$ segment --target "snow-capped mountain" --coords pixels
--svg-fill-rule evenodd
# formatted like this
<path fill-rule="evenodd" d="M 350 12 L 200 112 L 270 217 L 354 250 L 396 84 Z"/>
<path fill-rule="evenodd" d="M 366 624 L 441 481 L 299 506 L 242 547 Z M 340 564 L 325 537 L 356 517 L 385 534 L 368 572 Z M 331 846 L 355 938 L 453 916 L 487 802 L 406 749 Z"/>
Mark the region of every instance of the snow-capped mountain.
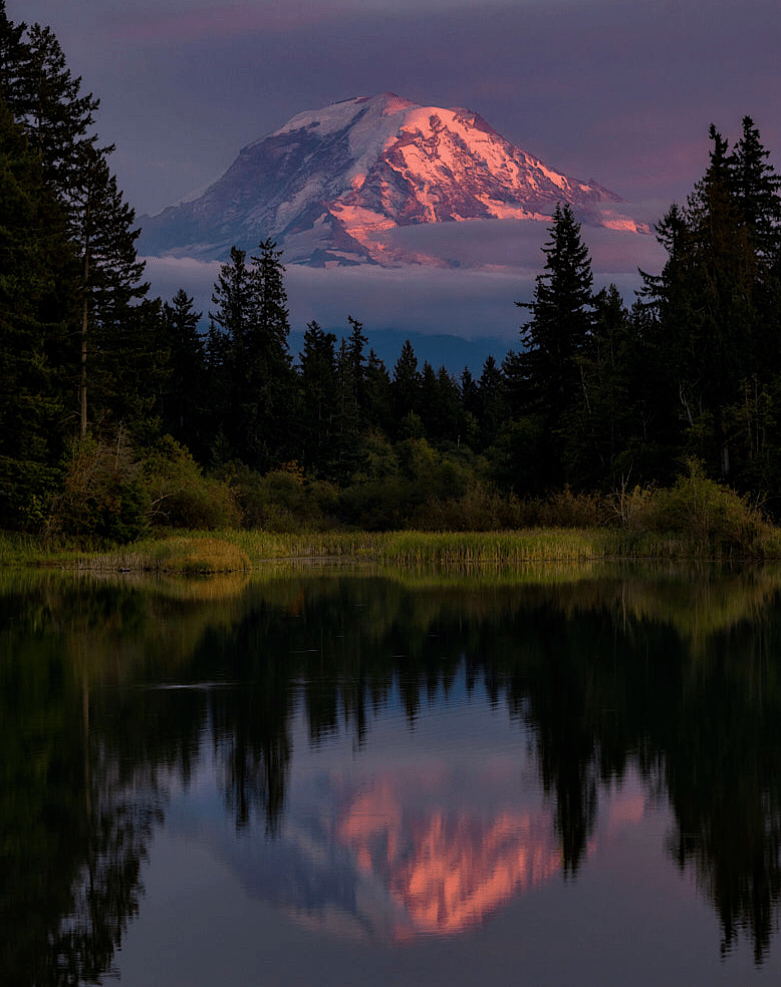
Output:
<path fill-rule="evenodd" d="M 168 208 L 154 217 L 141 217 L 140 253 L 148 255 L 174 254 L 224 260 L 233 244 L 251 251 L 268 236 L 285 249 L 285 263 L 325 266 L 373 263 L 389 267 L 407 263 L 437 263 L 444 267 L 448 262 L 400 248 L 393 240 L 393 231 L 405 226 L 486 219 L 506 219 L 548 222 L 557 202 L 570 202 L 581 220 L 614 229 L 645 232 L 642 226 L 615 208 L 623 200 L 593 181 L 583 182 L 559 173 L 503 138 L 477 114 L 467 110 L 420 106 L 388 92 L 379 96 L 355 98 L 296 116 L 277 131 L 246 146 L 225 174 L 198 197 Z"/>

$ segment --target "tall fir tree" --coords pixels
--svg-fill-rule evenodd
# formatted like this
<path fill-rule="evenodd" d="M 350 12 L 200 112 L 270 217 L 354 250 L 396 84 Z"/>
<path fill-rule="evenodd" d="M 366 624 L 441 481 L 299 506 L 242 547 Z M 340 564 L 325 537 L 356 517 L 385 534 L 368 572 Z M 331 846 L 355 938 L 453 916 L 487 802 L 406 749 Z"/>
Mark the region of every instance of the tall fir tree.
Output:
<path fill-rule="evenodd" d="M 745 116 L 742 122 L 742 132 L 728 160 L 729 171 L 728 178 L 742 221 L 748 229 L 755 252 L 761 266 L 767 268 L 777 261 L 781 247 L 781 179 L 768 159 L 771 153 L 763 146 L 759 131 L 751 117 Z"/>
<path fill-rule="evenodd" d="M 76 344 L 71 355 L 74 393 L 78 393 L 76 416 L 80 436 L 87 435 L 90 417 L 101 418 L 107 410 L 99 404 L 101 385 L 107 371 L 106 360 L 90 360 L 90 353 L 122 360 L 117 339 L 111 340 L 112 327 L 118 327 L 122 312 L 145 296 L 148 286 L 141 282 L 143 267 L 135 253 L 134 211 L 125 204 L 107 162 L 113 147 L 100 147 L 92 130 L 99 100 L 81 91 L 81 78 L 73 78 L 58 40 L 49 27 L 14 25 L 7 16 L 4 0 L 0 0 L 0 92 L 38 157 L 44 180 L 62 204 L 69 239 L 76 244 L 81 260 L 76 278 L 81 296 L 81 307 L 72 337 Z M 88 389 L 99 399 L 94 416 L 88 411 Z"/>
<path fill-rule="evenodd" d="M 393 424 L 392 386 L 390 376 L 384 363 L 371 348 L 366 363 L 365 377 L 366 381 L 366 392 L 364 409 L 367 425 L 370 429 L 390 434 Z"/>
<path fill-rule="evenodd" d="M 768 299 L 773 296 L 767 260 L 773 252 L 774 187 L 757 132 L 747 117 L 739 147 L 730 154 L 728 143 L 713 125 L 710 130 L 711 147 L 708 168 L 682 208 L 673 207 L 658 227 L 658 238 L 669 254 L 660 277 L 645 276 L 644 298 L 653 316 L 648 335 L 666 373 L 662 386 L 671 408 L 676 409 L 678 437 L 669 429 L 671 455 L 694 454 L 702 459 L 712 473 L 734 482 L 744 469 L 746 457 L 751 455 L 736 425 L 735 405 L 745 404 L 746 382 L 754 379 L 760 388 L 768 386 L 779 365 L 777 337 L 778 317 Z M 660 421 L 671 418 L 662 411 Z"/>
<path fill-rule="evenodd" d="M 362 422 L 364 416 L 363 411 L 366 400 L 366 359 L 365 350 L 368 340 L 363 331 L 363 324 L 351 316 L 347 316 L 351 331 L 347 341 L 348 356 L 350 364 L 350 374 L 352 385 L 353 414 L 357 422 Z"/>
<path fill-rule="evenodd" d="M 580 227 L 569 204 L 557 205 L 549 231 L 550 239 L 543 248 L 546 259 L 543 273 L 537 276 L 532 303 L 515 303 L 531 310 L 532 319 L 520 330 L 524 350 L 505 361 L 504 369 L 516 416 L 535 416 L 541 437 L 533 454 L 538 461 L 539 483 L 543 488 L 563 481 L 561 427 L 563 418 L 581 390 L 579 359 L 585 349 L 593 324 L 592 272 L 589 251 L 581 237 Z"/>
<path fill-rule="evenodd" d="M 594 296 L 594 319 L 592 329 L 579 360 L 581 375 L 581 391 L 563 420 L 565 475 L 568 483 L 577 488 L 608 490 L 637 472 L 632 446 L 637 401 L 639 397 L 632 374 L 635 363 L 637 343 L 634 324 L 614 283 Z"/>
<path fill-rule="evenodd" d="M 332 477 L 336 450 L 334 441 L 338 426 L 339 385 L 335 352 L 336 336 L 332 333 L 323 331 L 315 321 L 307 325 L 300 362 L 301 410 L 298 423 L 299 439 L 296 448 L 300 448 L 300 460 L 308 476 Z"/>
<path fill-rule="evenodd" d="M 203 421 L 205 400 L 206 368 L 205 340 L 199 329 L 202 313 L 195 311 L 193 299 L 180 288 L 170 303 L 166 302 L 162 310 L 162 342 L 168 352 L 168 364 L 169 376 L 159 396 L 159 410 L 163 430 L 189 449 L 198 460 L 203 460 L 207 451 L 204 445 Z"/>
<path fill-rule="evenodd" d="M 495 440 L 503 424 L 509 416 L 510 410 L 506 378 L 503 367 L 499 366 L 494 356 L 490 353 L 482 365 L 480 378 L 477 383 L 478 388 L 477 413 L 479 432 L 479 444 L 481 449 L 487 449 Z"/>
<path fill-rule="evenodd" d="M 235 247 L 231 249 L 230 260 L 222 266 L 212 297 L 215 308 L 211 315 L 207 362 L 214 373 L 209 386 L 215 396 L 218 424 L 228 445 L 220 455 L 227 454 L 262 472 L 286 460 L 293 450 L 295 437 L 296 384 L 288 345 L 289 325 L 281 255 L 273 241 L 267 239 L 259 245 L 259 254 L 246 263 L 246 252 Z"/>
<path fill-rule="evenodd" d="M 395 421 L 394 437 L 400 437 L 402 424 L 409 414 L 418 415 L 420 405 L 421 383 L 421 375 L 418 369 L 418 361 L 413 348 L 409 340 L 405 340 L 398 358 L 394 366 L 391 385 L 392 402 Z"/>
<path fill-rule="evenodd" d="M 23 132 L 4 103 L 0 101 L 0 527 L 34 527 L 45 519 L 48 503 L 61 478 L 59 470 L 69 432 L 67 419 L 68 381 L 63 368 L 63 354 L 68 347 L 69 324 L 77 305 L 74 278 L 76 256 L 67 238 L 65 217 L 55 196 L 44 183 L 38 155 L 30 149 Z"/>
<path fill-rule="evenodd" d="M 249 354 L 248 379 L 251 395 L 247 413 L 248 427 L 254 430 L 252 447 L 262 470 L 281 463 L 290 456 L 295 432 L 296 402 L 296 386 L 289 346 L 290 327 L 281 251 L 273 240 L 268 238 L 260 242 L 257 255 L 253 255 L 252 282 L 258 308 L 258 321 Z"/>
<path fill-rule="evenodd" d="M 523 350 L 518 359 L 517 368 L 525 385 L 526 403 L 554 420 L 571 399 L 579 378 L 578 358 L 584 349 L 593 323 L 592 273 L 590 257 L 570 205 L 557 205 L 549 231 L 550 239 L 543 249 L 546 259 L 543 273 L 537 276 L 532 303 L 515 303 L 531 310 L 532 318 L 521 330 Z"/>
<path fill-rule="evenodd" d="M 135 211 L 125 203 L 103 153 L 90 141 L 82 141 L 75 159 L 79 169 L 73 171 L 69 206 L 71 235 L 80 256 L 80 280 L 81 304 L 79 391 L 79 434 L 83 439 L 87 434 L 90 419 L 88 389 L 93 392 L 95 406 L 91 414 L 96 419 L 106 410 L 105 394 L 113 387 L 112 380 L 138 346 L 122 331 L 123 322 L 134 317 L 131 308 L 147 294 L 149 284 L 141 281 L 145 264 L 137 258 L 135 242 L 141 230 L 133 228 Z"/>

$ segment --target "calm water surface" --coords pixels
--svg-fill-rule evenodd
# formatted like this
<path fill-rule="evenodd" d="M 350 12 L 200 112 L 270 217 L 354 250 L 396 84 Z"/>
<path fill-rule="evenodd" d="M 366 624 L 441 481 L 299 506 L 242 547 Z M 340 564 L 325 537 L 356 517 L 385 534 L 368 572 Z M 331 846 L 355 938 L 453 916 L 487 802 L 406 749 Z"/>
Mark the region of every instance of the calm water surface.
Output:
<path fill-rule="evenodd" d="M 737 985 L 781 982 L 781 574 L 770 570 L 725 571 L 594 568 L 438 578 L 430 574 L 279 570 L 248 580 L 154 583 L 57 576 L 0 575 L 0 983 L 10 985 L 120 983 L 129 987 L 283 985 Z"/>

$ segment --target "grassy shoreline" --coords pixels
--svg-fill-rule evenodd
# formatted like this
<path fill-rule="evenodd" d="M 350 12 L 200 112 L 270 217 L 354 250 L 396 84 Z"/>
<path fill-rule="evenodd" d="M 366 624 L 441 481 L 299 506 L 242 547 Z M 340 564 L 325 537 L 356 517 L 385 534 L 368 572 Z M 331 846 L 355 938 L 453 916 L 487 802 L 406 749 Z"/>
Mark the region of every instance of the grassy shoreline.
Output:
<path fill-rule="evenodd" d="M 479 533 L 393 532 L 329 532 L 282 534 L 257 531 L 179 532 L 142 541 L 108 551 L 82 550 L 72 546 L 52 546 L 31 536 L 0 532 L 0 566 L 33 566 L 104 571 L 134 571 L 182 573 L 250 571 L 278 561 L 364 563 L 462 568 L 474 565 L 510 567 L 531 563 L 560 563 L 605 560 L 673 560 L 756 561 L 781 558 L 781 531 L 773 529 L 748 549 L 678 533 L 635 532 L 622 529 L 533 528 L 513 531 Z"/>

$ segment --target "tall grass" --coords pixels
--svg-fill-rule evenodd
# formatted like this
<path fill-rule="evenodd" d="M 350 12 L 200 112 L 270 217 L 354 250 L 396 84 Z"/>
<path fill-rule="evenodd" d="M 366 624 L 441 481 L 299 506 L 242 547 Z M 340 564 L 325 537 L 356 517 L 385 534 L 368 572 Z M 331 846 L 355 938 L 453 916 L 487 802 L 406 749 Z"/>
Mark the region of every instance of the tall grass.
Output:
<path fill-rule="evenodd" d="M 64 562 L 74 562 L 83 556 L 83 552 L 73 547 L 69 547 L 52 543 L 38 536 L 24 533 L 0 531 L 0 566 L 8 566 L 37 565 L 50 563 L 57 564 Z"/>
<path fill-rule="evenodd" d="M 92 568 L 123 570 L 143 570 L 153 572 L 193 574 L 247 572 L 251 567 L 250 560 L 244 551 L 233 541 L 206 533 L 201 535 L 173 537 L 165 540 L 148 541 L 130 548 L 98 556 L 90 562 Z"/>
<path fill-rule="evenodd" d="M 321 532 L 286 534 L 261 531 L 179 532 L 173 537 L 146 540 L 109 552 L 88 552 L 47 546 L 31 536 L 0 534 L 0 566 L 44 565 L 112 571 L 123 570 L 184 573 L 249 571 L 279 559 L 306 562 L 371 563 L 414 566 L 427 565 L 462 568 L 475 565 L 500 567 L 539 563 L 564 563 L 610 559 L 650 559 L 663 560 L 702 559 L 727 560 L 781 558 L 781 531 L 770 528 L 746 547 L 683 532 L 656 532 L 601 528 L 537 528 L 499 532 Z"/>
<path fill-rule="evenodd" d="M 612 529 L 534 528 L 520 531 L 439 533 L 406 531 L 375 533 L 325 533 L 280 535 L 263 532 L 244 532 L 226 533 L 223 537 L 235 541 L 248 556 L 254 567 L 275 558 L 345 559 L 407 565 L 431 564 L 449 566 L 481 565 L 512 566 L 533 562 L 572 562 L 596 559 L 624 559 L 639 558 L 676 559 L 711 556 L 681 534 L 661 534 Z M 713 552 L 713 557 L 724 558 L 730 553 Z"/>

